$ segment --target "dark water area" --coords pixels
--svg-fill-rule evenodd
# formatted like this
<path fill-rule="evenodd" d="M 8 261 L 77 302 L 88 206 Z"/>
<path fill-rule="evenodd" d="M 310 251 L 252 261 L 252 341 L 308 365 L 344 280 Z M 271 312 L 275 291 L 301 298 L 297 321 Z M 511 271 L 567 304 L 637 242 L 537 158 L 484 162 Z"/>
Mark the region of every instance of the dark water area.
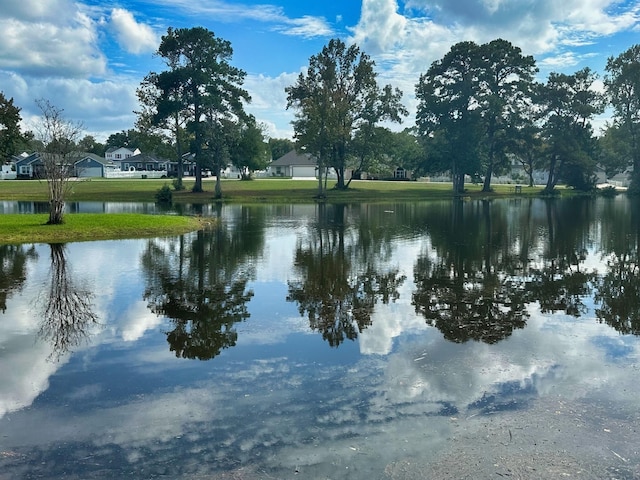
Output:
<path fill-rule="evenodd" d="M 71 478 L 287 479 L 640 478 L 640 205 L 621 196 L 613 199 L 509 199 L 387 204 L 206 207 L 202 214 L 218 217 L 217 228 L 182 236 L 139 240 L 0 246 L 0 479 Z M 73 211 L 132 211 L 155 213 L 151 204 L 91 204 L 76 205 Z M 29 211 L 32 206 L 3 201 L 0 212 Z"/>

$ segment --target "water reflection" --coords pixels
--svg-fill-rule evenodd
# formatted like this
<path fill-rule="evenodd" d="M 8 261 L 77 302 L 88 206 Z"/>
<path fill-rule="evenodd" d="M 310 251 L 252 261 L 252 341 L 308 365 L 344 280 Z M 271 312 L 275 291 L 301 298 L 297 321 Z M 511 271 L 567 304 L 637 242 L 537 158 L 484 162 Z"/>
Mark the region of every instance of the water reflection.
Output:
<path fill-rule="evenodd" d="M 52 349 L 51 358 L 58 360 L 64 355 L 88 340 L 90 328 L 98 323 L 98 317 L 93 308 L 94 292 L 81 283 L 75 280 L 67 264 L 64 244 L 50 244 L 50 254 L 51 264 L 49 285 L 40 298 L 41 312 L 41 320 L 38 332 L 38 336 L 49 343 Z"/>
<path fill-rule="evenodd" d="M 439 329 L 446 339 L 460 343 L 472 340 L 494 343 L 511 335 L 513 331 L 524 327 L 528 316 L 526 309 L 527 297 L 523 279 L 518 275 L 517 253 L 513 248 L 505 210 L 500 205 L 485 201 L 466 209 L 463 201 L 455 201 L 434 212 L 425 221 L 431 235 L 433 250 L 438 253 L 425 252 L 417 259 L 414 270 L 416 289 L 412 299 L 416 312 L 424 316 L 429 324 Z"/>
<path fill-rule="evenodd" d="M 34 246 L 22 245 L 0 245 L 0 311 L 5 314 L 7 306 L 7 298 L 21 290 L 26 279 L 27 273 L 27 265 L 30 260 L 34 260 L 38 257 Z"/>
<path fill-rule="evenodd" d="M 262 252 L 264 229 L 264 211 L 241 208 L 237 218 L 222 220 L 212 229 L 198 232 L 188 238 L 182 237 L 165 241 L 151 240 L 141 259 L 146 281 L 144 297 L 153 313 L 170 318 L 174 328 L 167 333 L 167 341 L 177 357 L 208 360 L 220 354 L 221 350 L 235 345 L 237 340 L 234 324 L 250 317 L 247 304 L 255 293 L 246 287 L 253 274 L 252 263 Z"/>
<path fill-rule="evenodd" d="M 363 240 L 346 225 L 347 206 L 343 205 L 320 205 L 317 219 L 309 227 L 309 231 L 304 240 L 300 239 L 296 247 L 294 269 L 295 280 L 289 280 L 287 301 L 297 303 L 300 315 L 308 317 L 310 328 L 321 333 L 330 346 L 337 347 L 346 339 L 355 340 L 361 332 L 371 324 L 373 311 L 378 300 L 386 304 L 399 298 L 398 288 L 405 280 L 405 276 L 399 275 L 398 270 L 380 272 L 381 267 L 376 260 L 379 252 L 373 246 L 380 245 L 373 229 L 367 228 L 366 222 L 359 222 L 359 232 L 366 231 Z"/>
<path fill-rule="evenodd" d="M 618 299 L 637 290 L 638 240 L 636 206 L 623 199 L 573 202 L 520 199 L 509 201 L 338 206 L 226 206 L 209 211 L 218 221 L 215 229 L 174 238 L 70 244 L 63 250 L 66 268 L 76 286 L 91 285 L 93 310 L 106 325 L 58 362 L 46 362 L 51 344 L 36 341 L 41 319 L 30 309 L 35 291 L 49 293 L 48 245 L 36 245 L 23 270 L 22 286 L 8 295 L 0 319 L 0 471 L 13 478 L 300 478 L 492 478 L 499 476 L 562 478 L 587 470 L 596 478 L 636 478 L 640 473 L 637 406 L 640 339 L 637 335 L 637 298 Z M 68 267 L 82 264 L 82 278 Z"/>

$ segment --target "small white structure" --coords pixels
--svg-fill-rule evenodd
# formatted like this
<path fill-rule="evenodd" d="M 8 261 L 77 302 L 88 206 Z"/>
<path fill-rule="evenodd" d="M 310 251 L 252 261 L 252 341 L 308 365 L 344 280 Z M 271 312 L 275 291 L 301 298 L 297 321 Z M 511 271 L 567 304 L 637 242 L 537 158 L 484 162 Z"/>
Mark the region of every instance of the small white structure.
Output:
<path fill-rule="evenodd" d="M 0 172 L 0 179 L 5 180 L 17 179 L 17 174 L 15 169 L 13 166 L 8 164 L 4 164 L 1 169 Z"/>

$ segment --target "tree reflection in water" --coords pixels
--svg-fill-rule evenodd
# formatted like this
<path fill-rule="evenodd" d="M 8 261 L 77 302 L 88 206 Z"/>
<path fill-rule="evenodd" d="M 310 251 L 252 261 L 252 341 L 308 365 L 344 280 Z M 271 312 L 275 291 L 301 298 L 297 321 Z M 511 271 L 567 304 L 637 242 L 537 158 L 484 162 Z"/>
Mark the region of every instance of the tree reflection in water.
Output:
<path fill-rule="evenodd" d="M 213 229 L 166 241 L 150 240 L 142 258 L 142 263 L 146 278 L 144 298 L 153 312 L 170 318 L 174 329 L 166 333 L 170 349 L 180 358 L 208 360 L 220 354 L 222 350 L 236 345 L 237 335 L 234 325 L 250 317 L 247 305 L 253 296 L 253 291 L 247 289 L 247 284 L 253 275 L 252 260 L 261 254 L 264 242 L 264 210 L 241 206 L 236 218 L 218 222 Z"/>
<path fill-rule="evenodd" d="M 319 331 L 330 346 L 337 347 L 346 339 L 355 340 L 364 329 L 371 325 L 375 305 L 379 299 L 386 304 L 399 298 L 398 288 L 406 279 L 395 269 L 381 273 L 375 259 L 382 258 L 379 254 L 384 242 L 375 237 L 375 229 L 366 227 L 366 221 L 360 218 L 359 231 L 347 240 L 347 228 L 345 224 L 346 205 L 320 206 L 317 220 L 309 233 L 306 246 L 301 241 L 296 249 L 294 270 L 299 278 L 288 282 L 287 301 L 296 302 L 301 316 L 308 316 L 310 328 Z"/>
<path fill-rule="evenodd" d="M 28 248 L 24 245 L 0 245 L 0 312 L 5 313 L 7 307 L 6 303 L 9 296 L 21 290 L 26 280 L 26 274 L 27 261 L 37 259 L 38 255 L 33 245 Z"/>
<path fill-rule="evenodd" d="M 64 244 L 50 244 L 51 256 L 50 282 L 48 288 L 40 299 L 42 306 L 42 318 L 38 333 L 39 337 L 50 343 L 53 350 L 51 358 L 59 360 L 61 356 L 71 351 L 89 338 L 89 328 L 98 323 L 98 317 L 93 310 L 93 293 L 74 280 L 67 264 Z"/>
<path fill-rule="evenodd" d="M 515 273 L 520 269 L 519 253 L 512 242 L 506 212 L 502 205 L 487 201 L 468 203 L 458 200 L 443 205 L 425 218 L 425 222 L 431 234 L 433 252 L 424 253 L 416 262 L 414 269 L 415 290 L 412 299 L 416 312 L 423 315 L 429 324 L 439 329 L 448 340 L 459 343 L 471 340 L 495 343 L 509 336 L 516 329 L 524 328 L 528 316 L 523 278 Z"/>

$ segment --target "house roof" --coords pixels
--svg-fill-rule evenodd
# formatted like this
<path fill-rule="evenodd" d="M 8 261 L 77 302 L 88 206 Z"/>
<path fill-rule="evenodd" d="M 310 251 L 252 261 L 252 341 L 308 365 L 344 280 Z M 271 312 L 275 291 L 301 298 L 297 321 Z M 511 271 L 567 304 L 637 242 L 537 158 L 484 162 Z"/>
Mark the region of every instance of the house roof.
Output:
<path fill-rule="evenodd" d="M 311 155 L 307 153 L 299 153 L 295 150 L 292 150 L 278 159 L 272 162 L 270 166 L 289 166 L 293 165 L 304 166 L 315 166 L 316 162 L 315 158 Z"/>
<path fill-rule="evenodd" d="M 106 153 L 111 153 L 120 150 L 124 150 L 134 153 L 136 149 L 137 150 L 136 148 L 124 147 L 111 147 L 106 150 Z"/>
<path fill-rule="evenodd" d="M 111 161 L 92 153 L 88 153 L 82 152 L 78 154 L 77 159 L 75 162 L 76 163 L 80 162 L 86 159 L 89 159 L 101 164 L 106 165 L 113 162 L 111 162 Z"/>
<path fill-rule="evenodd" d="M 119 160 L 120 162 L 133 163 L 131 162 L 154 163 L 165 163 L 169 160 L 162 158 L 158 158 L 154 156 L 140 153 L 124 159 Z"/>

